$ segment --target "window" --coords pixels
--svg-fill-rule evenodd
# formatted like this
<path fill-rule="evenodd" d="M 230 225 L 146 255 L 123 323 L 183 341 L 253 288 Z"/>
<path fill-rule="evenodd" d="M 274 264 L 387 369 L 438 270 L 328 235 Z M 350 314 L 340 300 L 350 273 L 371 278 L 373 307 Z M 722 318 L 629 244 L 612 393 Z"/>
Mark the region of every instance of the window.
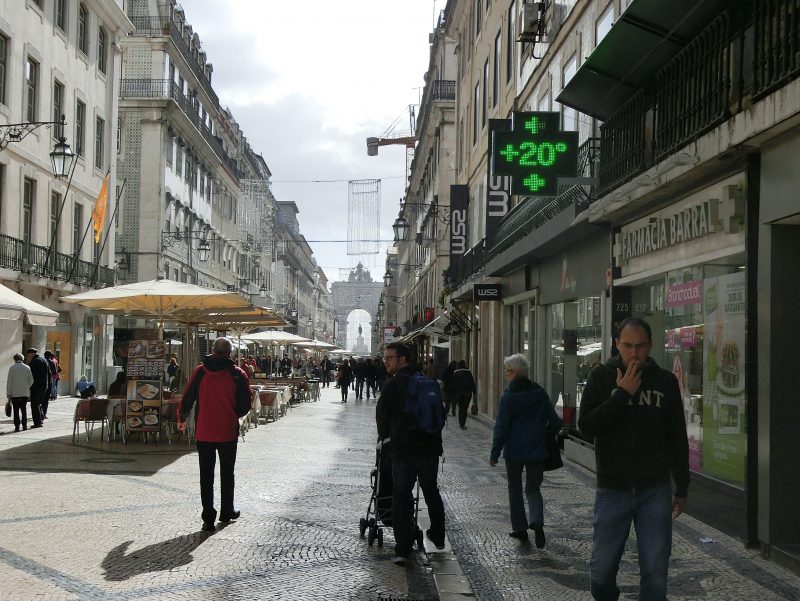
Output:
<path fill-rule="evenodd" d="M 83 205 L 75 203 L 73 218 L 73 252 L 79 259 L 78 253 L 81 245 L 83 224 Z"/>
<path fill-rule="evenodd" d="M 187 183 L 191 183 L 191 164 L 187 154 L 186 157 L 184 168 L 184 172 L 185 180 Z"/>
<path fill-rule="evenodd" d="M 483 72 L 483 88 L 484 92 L 482 101 L 481 118 L 481 123 L 482 127 L 486 125 L 487 116 L 488 100 L 488 88 L 489 66 L 489 62 L 488 57 L 484 63 Z"/>
<path fill-rule="evenodd" d="M 84 156 L 85 144 L 85 128 L 86 106 L 84 103 L 79 100 L 76 103 L 75 128 L 75 153 L 79 156 Z"/>
<path fill-rule="evenodd" d="M 57 233 L 58 217 L 61 204 L 61 195 L 56 192 L 51 192 L 50 213 L 49 223 L 50 221 L 49 235 L 53 245 L 53 251 L 58 252 L 59 250 L 59 241 Z"/>
<path fill-rule="evenodd" d="M 166 164 L 171 167 L 173 163 L 173 139 L 168 133 L 165 138 L 165 150 Z"/>
<path fill-rule="evenodd" d="M 52 119 L 55 122 L 61 122 L 64 108 L 64 85 L 55 80 L 53 88 L 52 107 L 53 116 Z M 53 136 L 56 138 L 64 137 L 63 125 L 53 126 Z"/>
<path fill-rule="evenodd" d="M 103 27 L 98 27 L 97 50 L 98 54 L 97 59 L 97 66 L 99 71 L 104 74 L 106 73 L 107 63 L 107 49 L 106 34 Z"/>
<path fill-rule="evenodd" d="M 550 111 L 550 95 L 549 91 L 543 95 L 540 99 L 538 105 L 538 111 L 543 112 Z"/>
<path fill-rule="evenodd" d="M 6 80 L 8 40 L 5 36 L 0 35 L 0 103 L 6 104 Z"/>
<path fill-rule="evenodd" d="M 499 30 L 495 38 L 494 57 L 493 87 L 492 106 L 496 108 L 500 93 L 500 76 L 502 52 L 502 32 Z"/>
<path fill-rule="evenodd" d="M 38 78 L 39 64 L 28 56 L 25 68 L 25 81 L 26 95 L 25 116 L 27 121 L 37 121 L 38 95 Z"/>
<path fill-rule="evenodd" d="M 476 144 L 477 140 L 478 124 L 479 102 L 480 98 L 480 83 L 476 83 L 474 91 L 473 108 L 473 118 L 472 145 Z"/>
<path fill-rule="evenodd" d="M 481 31 L 481 27 L 482 21 L 484 16 L 482 8 L 482 0 L 476 0 L 475 7 L 475 37 L 477 38 Z"/>
<path fill-rule="evenodd" d="M 95 167 L 102 170 L 104 165 L 104 120 L 97 116 L 95 131 Z"/>
<path fill-rule="evenodd" d="M 119 117 L 117 121 L 116 142 L 116 152 L 119 154 L 121 150 L 122 132 L 122 123 Z"/>
<path fill-rule="evenodd" d="M 516 9 L 515 2 L 513 0 L 508 10 L 506 50 L 506 82 L 510 81 L 513 74 L 514 57 L 515 47 L 515 23 Z"/>
<path fill-rule="evenodd" d="M 66 0 L 55 0 L 54 4 L 55 14 L 55 23 L 61 30 L 66 32 Z"/>
<path fill-rule="evenodd" d="M 27 245 L 32 244 L 33 228 L 33 224 L 35 205 L 35 180 L 25 177 L 23 187 L 23 233 L 22 231 L 23 242 Z"/>
<path fill-rule="evenodd" d="M 563 125 L 562 129 L 565 131 L 577 131 L 577 118 L 575 109 L 564 106 L 563 109 Z M 575 74 L 577 69 L 577 58 L 574 54 L 563 67 L 562 76 L 562 88 L 566 86 L 567 84 Z"/>
<path fill-rule="evenodd" d="M 612 1 L 597 21 L 595 27 L 595 45 L 599 44 L 600 42 L 610 30 L 613 24 L 614 16 L 614 6 Z"/>
<path fill-rule="evenodd" d="M 80 3 L 78 11 L 77 45 L 77 47 L 84 55 L 88 55 L 88 34 L 87 36 L 88 15 L 87 11 L 83 3 Z"/>
<path fill-rule="evenodd" d="M 176 144 L 175 170 L 175 171 L 178 176 L 182 176 L 183 158 L 183 153 L 180 141 Z"/>

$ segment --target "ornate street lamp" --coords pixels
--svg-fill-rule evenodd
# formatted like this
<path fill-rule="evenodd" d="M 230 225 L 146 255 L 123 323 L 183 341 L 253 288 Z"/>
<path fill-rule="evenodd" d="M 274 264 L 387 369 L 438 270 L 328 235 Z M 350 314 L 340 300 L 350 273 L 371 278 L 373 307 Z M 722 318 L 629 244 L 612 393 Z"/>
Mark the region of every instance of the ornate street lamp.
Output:
<path fill-rule="evenodd" d="M 401 240 L 405 240 L 407 234 L 410 228 L 408 221 L 406 220 L 401 211 L 393 224 L 392 228 L 395 236 L 395 240 L 399 241 Z"/>
<path fill-rule="evenodd" d="M 393 277 L 392 273 L 388 270 L 384 273 L 383 279 L 384 285 L 385 287 L 389 287 L 391 285 Z"/>
<path fill-rule="evenodd" d="M 262 284 L 259 289 L 259 294 L 260 298 L 265 299 L 267 296 L 269 291 L 265 283 L 262 283 Z"/>
<path fill-rule="evenodd" d="M 210 252 L 210 244 L 207 239 L 203 239 L 199 242 L 198 249 L 198 258 L 201 262 L 205 263 L 209 260 Z"/>

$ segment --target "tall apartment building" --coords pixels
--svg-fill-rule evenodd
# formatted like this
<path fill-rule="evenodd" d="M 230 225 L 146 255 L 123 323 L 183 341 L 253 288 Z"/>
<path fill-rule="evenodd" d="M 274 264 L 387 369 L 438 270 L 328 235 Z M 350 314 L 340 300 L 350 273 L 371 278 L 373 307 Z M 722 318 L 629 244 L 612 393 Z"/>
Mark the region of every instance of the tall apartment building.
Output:
<path fill-rule="evenodd" d="M 262 158 L 254 153 L 230 111 L 222 107 L 212 84 L 213 67 L 182 8 L 172 0 L 163 3 L 152 0 L 130 0 L 125 8 L 135 29 L 123 43 L 119 111 L 118 157 L 122 194 L 122 208 L 118 220 L 117 251 L 127 268 L 123 281 L 140 281 L 161 277 L 216 288 L 235 290 L 255 301 L 260 298 L 260 291 L 271 291 L 272 227 L 274 199 L 269 188 L 270 171 Z"/>
<path fill-rule="evenodd" d="M 797 501 L 794 419 L 798 412 L 792 377 L 792 284 L 800 251 L 794 157 L 800 143 L 800 65 L 792 49 L 800 34 L 795 3 L 788 0 L 676 1 L 665 11 L 662 3 L 639 0 L 507 1 L 451 0 L 446 7 L 446 34 L 458 40 L 457 127 L 457 186 L 467 187 L 468 252 L 450 259 L 451 296 L 472 328 L 451 341 L 453 358 L 467 357 L 477 373 L 482 409 L 493 415 L 500 392 L 501 356 L 520 351 L 530 356 L 534 378 L 544 386 L 567 418 L 579 416 L 581 391 L 589 368 L 610 356 L 615 324 L 630 314 L 648 319 L 654 330 L 653 358 L 679 378 L 690 443 L 691 513 L 795 569 L 800 568 L 800 520 L 791 508 Z M 505 215 L 492 216 L 488 200 L 494 176 L 488 160 L 494 119 L 505 121 L 516 111 L 556 112 L 561 130 L 578 131 L 578 177 L 562 183 L 554 196 L 509 195 Z M 472 297 L 474 283 L 500 284 L 501 299 L 489 302 Z"/>
<path fill-rule="evenodd" d="M 60 314 L 57 327 L 45 327 L 0 319 L 0 335 L 14 343 L 3 348 L 0 358 L 8 365 L 13 354 L 27 347 L 50 348 L 60 357 L 64 381 L 61 392 L 72 390 L 81 375 L 104 378 L 104 366 L 110 362 L 111 348 L 107 318 L 88 315 L 83 308 L 58 302 L 60 296 L 114 284 L 114 230 L 107 225 L 115 203 L 113 192 L 117 181 L 114 158 L 121 41 L 133 28 L 122 10 L 122 0 L 3 0 L 0 4 L 0 142 L 0 282 Z M 77 157 L 71 178 L 55 178 L 48 156 L 60 136 L 64 137 Z M 110 170 L 108 209 L 97 244 L 91 232 L 92 212 L 105 177 Z M 67 126 L 38 127 L 18 141 L 9 140 L 7 124 L 20 124 L 26 132 L 34 122 L 60 122 L 63 114 Z M 0 386 L 4 386 L 5 372 L 1 372 Z"/>

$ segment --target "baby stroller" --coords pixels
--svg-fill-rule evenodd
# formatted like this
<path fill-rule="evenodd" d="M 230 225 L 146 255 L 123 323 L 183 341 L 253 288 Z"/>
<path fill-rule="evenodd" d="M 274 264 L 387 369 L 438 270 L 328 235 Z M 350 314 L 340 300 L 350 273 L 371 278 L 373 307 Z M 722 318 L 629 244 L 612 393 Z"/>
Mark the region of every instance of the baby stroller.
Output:
<path fill-rule="evenodd" d="M 383 547 L 383 530 L 381 526 L 392 527 L 392 474 L 390 438 L 378 442 L 376 446 L 376 457 L 375 466 L 370 473 L 371 495 L 367 510 L 366 517 L 361 518 L 359 524 L 361 538 L 366 535 L 370 547 L 377 540 L 378 547 Z M 417 483 L 412 501 L 413 506 L 412 510 L 413 524 L 412 530 L 415 534 L 415 541 L 419 550 L 424 550 L 424 538 L 422 530 L 418 527 L 419 493 L 419 484 Z"/>

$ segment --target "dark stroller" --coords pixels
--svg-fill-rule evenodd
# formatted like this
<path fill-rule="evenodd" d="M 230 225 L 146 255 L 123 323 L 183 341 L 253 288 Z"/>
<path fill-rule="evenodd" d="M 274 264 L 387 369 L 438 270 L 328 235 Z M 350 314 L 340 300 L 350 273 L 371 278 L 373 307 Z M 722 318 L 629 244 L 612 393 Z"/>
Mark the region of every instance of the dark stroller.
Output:
<path fill-rule="evenodd" d="M 383 547 L 383 530 L 381 526 L 392 527 L 392 472 L 390 452 L 390 438 L 377 442 L 375 467 L 371 471 L 370 478 L 372 494 L 368 505 L 366 517 L 360 519 L 359 525 L 361 537 L 367 536 L 368 543 L 370 547 L 376 539 L 379 547 Z M 424 539 L 422 530 L 418 527 L 419 487 L 417 483 L 412 501 L 413 531 L 416 532 L 415 540 L 419 550 L 424 550 Z"/>

